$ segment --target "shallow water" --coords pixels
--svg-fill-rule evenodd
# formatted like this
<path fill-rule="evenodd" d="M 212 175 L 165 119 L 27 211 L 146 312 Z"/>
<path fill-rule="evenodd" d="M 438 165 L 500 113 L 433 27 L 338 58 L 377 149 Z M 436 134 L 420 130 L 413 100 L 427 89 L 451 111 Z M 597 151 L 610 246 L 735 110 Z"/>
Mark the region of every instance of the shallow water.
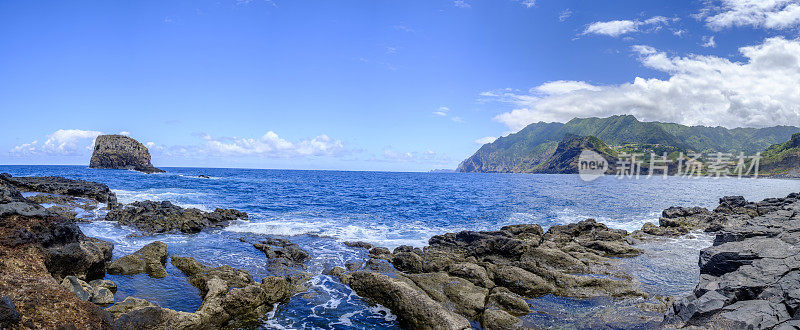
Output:
<path fill-rule="evenodd" d="M 309 271 L 314 273 L 308 293 L 299 294 L 265 318 L 264 328 L 367 328 L 396 326 L 394 316 L 379 307 L 371 306 L 336 280 L 320 274 L 327 268 L 365 257 L 365 251 L 344 246 L 341 241 L 358 240 L 392 248 L 403 244 L 423 246 L 432 235 L 461 230 L 493 230 L 507 224 L 536 223 L 546 227 L 593 218 L 612 227 L 633 230 L 640 228 L 643 223 L 656 220 L 663 209 L 673 205 L 715 207 L 720 196 L 741 194 L 751 201 L 800 191 L 800 181 L 775 179 L 710 179 L 662 178 L 627 180 L 605 177 L 592 182 L 584 182 L 574 175 L 411 173 L 177 168 L 165 168 L 169 173 L 145 175 L 134 171 L 89 169 L 81 166 L 0 166 L 0 172 L 7 172 L 15 176 L 56 175 L 105 183 L 117 193 L 120 202 L 127 203 L 139 200 L 168 200 L 178 205 L 208 210 L 220 207 L 238 209 L 250 213 L 250 221 L 192 235 L 170 234 L 136 238 L 128 237 L 134 230 L 103 221 L 80 225 L 87 235 L 115 242 L 114 258 L 126 255 L 155 240 L 166 242 L 172 255 L 191 256 L 210 265 L 226 264 L 249 271 L 258 279 L 269 274 L 264 255 L 244 241 L 255 241 L 267 234 L 289 238 L 311 253 Z M 680 295 L 690 291 L 697 279 L 697 251 L 710 244 L 710 238 L 702 235 L 642 245 L 646 253 L 642 256 L 621 261 L 621 266 L 631 272 L 648 292 L 664 295 Z M 194 311 L 201 302 L 197 292 L 174 267 L 168 266 L 168 278 L 155 280 L 145 276 L 108 276 L 120 286 L 116 299 L 134 296 L 151 300 L 162 306 L 184 311 Z M 579 309 L 588 302 L 553 299 L 545 305 Z M 540 314 L 542 324 L 556 325 Z M 210 179 L 198 178 L 199 174 L 210 175 Z M 591 315 L 587 306 L 581 315 Z"/>

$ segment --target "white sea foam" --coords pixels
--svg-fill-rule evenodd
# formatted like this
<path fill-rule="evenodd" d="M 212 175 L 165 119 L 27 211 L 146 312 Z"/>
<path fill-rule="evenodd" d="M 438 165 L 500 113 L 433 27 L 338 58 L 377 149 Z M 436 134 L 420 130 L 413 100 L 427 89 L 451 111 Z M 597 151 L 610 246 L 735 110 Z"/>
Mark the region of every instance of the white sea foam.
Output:
<path fill-rule="evenodd" d="M 232 232 L 287 236 L 311 234 L 331 237 L 343 241 L 363 241 L 385 247 L 392 248 L 402 245 L 408 245 L 421 247 L 426 245 L 428 240 L 431 236 L 447 232 L 447 228 L 434 228 L 422 226 L 418 224 L 377 225 L 371 224 L 367 226 L 358 224 L 348 224 L 341 221 L 335 221 L 320 219 L 277 219 L 261 221 L 238 221 L 224 229 Z"/>
<path fill-rule="evenodd" d="M 147 200 L 156 201 L 169 201 L 178 206 L 186 208 L 196 208 L 208 212 L 213 211 L 212 208 L 202 203 L 202 201 L 207 199 L 208 195 L 204 193 L 186 189 L 172 188 L 167 188 L 155 189 L 156 188 L 139 191 L 132 191 L 115 189 L 113 191 L 117 196 L 119 202 L 125 204 L 131 203 L 137 201 L 143 201 Z"/>

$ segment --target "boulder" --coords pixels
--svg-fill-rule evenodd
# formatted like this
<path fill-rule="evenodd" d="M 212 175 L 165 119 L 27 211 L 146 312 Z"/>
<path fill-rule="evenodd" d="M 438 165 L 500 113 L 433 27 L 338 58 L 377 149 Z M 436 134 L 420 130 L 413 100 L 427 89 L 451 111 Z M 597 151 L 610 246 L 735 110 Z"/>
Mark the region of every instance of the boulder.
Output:
<path fill-rule="evenodd" d="M 168 253 L 168 249 L 166 244 L 160 241 L 156 241 L 146 245 L 134 253 L 117 259 L 110 263 L 108 267 L 108 274 L 134 275 L 141 273 L 145 273 L 154 278 L 162 278 L 167 276 L 165 265 Z"/>
<path fill-rule="evenodd" d="M 265 255 L 271 262 L 271 267 L 293 267 L 300 266 L 305 262 L 310 260 L 310 255 L 296 244 L 288 240 L 282 239 L 273 239 L 262 240 L 260 243 L 253 244 L 254 247 L 265 254 Z"/>
<path fill-rule="evenodd" d="M 134 170 L 146 173 L 158 173 L 164 171 L 154 167 L 151 163 L 151 158 L 148 150 L 144 145 L 132 138 L 121 135 L 101 135 L 96 138 L 94 146 L 94 150 L 90 160 L 89 168 L 123 169 Z"/>
<path fill-rule="evenodd" d="M 213 227 L 221 227 L 226 225 L 231 221 L 239 219 L 246 220 L 248 217 L 246 213 L 228 209 L 217 209 L 212 212 L 206 212 L 193 208 L 185 209 L 175 205 L 168 201 L 156 202 L 150 200 L 131 203 L 119 209 L 110 211 L 104 219 L 108 221 L 114 221 L 122 225 L 132 226 L 146 234 L 161 233 L 175 231 L 186 233 L 196 233 L 206 228 Z"/>
<path fill-rule="evenodd" d="M 46 266 L 53 276 L 57 278 L 62 278 L 69 275 L 73 275 L 83 280 L 88 281 L 103 278 L 106 272 L 106 264 L 112 257 L 113 243 L 94 238 L 86 237 L 82 237 L 79 242 L 74 242 L 63 245 L 54 246 L 47 249 L 47 255 Z"/>
<path fill-rule="evenodd" d="M 470 323 L 463 317 L 447 309 L 424 293 L 417 290 L 405 282 L 380 274 L 362 271 L 357 271 L 345 275 L 342 280 L 361 296 L 387 307 L 396 314 L 402 327 L 417 329 L 471 329 Z"/>

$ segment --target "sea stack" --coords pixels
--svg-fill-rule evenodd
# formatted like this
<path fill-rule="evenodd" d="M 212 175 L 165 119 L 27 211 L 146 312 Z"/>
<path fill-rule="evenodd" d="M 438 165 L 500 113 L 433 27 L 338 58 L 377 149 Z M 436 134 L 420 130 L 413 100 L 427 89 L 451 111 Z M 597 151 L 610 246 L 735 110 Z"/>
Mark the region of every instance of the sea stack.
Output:
<path fill-rule="evenodd" d="M 164 171 L 154 167 L 151 163 L 151 157 L 148 150 L 144 145 L 132 138 L 121 135 L 101 135 L 96 138 L 94 149 L 90 162 L 89 168 L 124 169 L 129 169 L 147 173 L 159 173 Z"/>

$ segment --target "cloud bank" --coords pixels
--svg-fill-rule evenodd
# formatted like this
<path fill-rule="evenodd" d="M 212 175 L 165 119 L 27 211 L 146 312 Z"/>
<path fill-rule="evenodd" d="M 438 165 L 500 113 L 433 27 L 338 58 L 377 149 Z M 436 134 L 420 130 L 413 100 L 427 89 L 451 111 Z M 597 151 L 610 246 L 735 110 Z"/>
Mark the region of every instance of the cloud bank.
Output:
<path fill-rule="evenodd" d="M 644 66 L 669 74 L 667 79 L 645 78 L 637 77 L 631 82 L 618 85 L 595 85 L 581 81 L 556 81 L 543 84 L 524 92 L 509 90 L 486 92 L 480 94 L 485 98 L 514 105 L 517 109 L 497 116 L 493 119 L 506 125 L 514 132 L 533 122 L 567 121 L 573 117 L 607 116 L 617 114 L 632 114 L 643 120 L 675 122 L 690 125 L 737 127 L 743 126 L 758 127 L 777 125 L 800 125 L 800 41 L 776 37 L 764 40 L 761 44 L 739 48 L 739 52 L 746 61 L 740 62 L 714 56 L 691 55 L 683 57 L 672 56 L 648 46 L 633 46 L 632 50 Z"/>
<path fill-rule="evenodd" d="M 800 25 L 800 0 L 715 0 L 710 2 L 696 17 L 706 22 L 706 26 L 714 30 L 721 30 L 726 28 L 747 26 L 752 27 L 774 29 L 784 29 L 794 27 Z"/>
<path fill-rule="evenodd" d="M 91 151 L 96 137 L 103 132 L 74 129 L 60 129 L 48 135 L 44 143 L 41 143 L 37 140 L 17 146 L 11 149 L 10 153 L 15 156 L 30 155 L 53 155 L 70 156 L 81 155 Z"/>

